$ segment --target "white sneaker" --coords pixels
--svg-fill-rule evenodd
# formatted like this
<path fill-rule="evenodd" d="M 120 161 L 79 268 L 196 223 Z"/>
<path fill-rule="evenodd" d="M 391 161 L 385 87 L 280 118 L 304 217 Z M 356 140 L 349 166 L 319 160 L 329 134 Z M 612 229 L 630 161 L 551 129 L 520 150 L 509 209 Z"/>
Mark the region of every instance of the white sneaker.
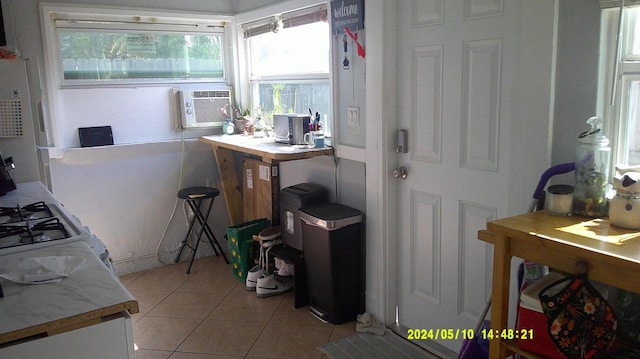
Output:
<path fill-rule="evenodd" d="M 255 265 L 247 274 L 245 285 L 247 291 L 255 291 L 256 289 L 257 284 L 258 280 L 265 272 L 263 268 L 259 265 Z"/>
<path fill-rule="evenodd" d="M 294 274 L 294 265 L 283 261 L 277 273 L 280 276 L 284 277 L 293 276 Z"/>
<path fill-rule="evenodd" d="M 281 259 L 277 257 L 275 257 L 274 260 L 275 267 L 276 269 L 280 269 L 283 265 L 284 261 Z"/>
<path fill-rule="evenodd" d="M 284 279 L 276 278 L 274 274 L 270 274 L 262 277 L 258 278 L 256 291 L 257 297 L 262 298 L 268 297 L 285 293 L 291 291 L 293 288 L 291 281 Z"/>

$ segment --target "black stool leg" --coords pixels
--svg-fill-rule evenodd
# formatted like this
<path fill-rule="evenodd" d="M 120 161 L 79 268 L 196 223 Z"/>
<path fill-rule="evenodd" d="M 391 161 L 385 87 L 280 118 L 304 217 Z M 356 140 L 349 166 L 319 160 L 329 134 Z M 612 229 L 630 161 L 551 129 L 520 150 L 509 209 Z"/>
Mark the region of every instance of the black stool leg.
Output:
<path fill-rule="evenodd" d="M 176 263 L 178 263 L 181 255 L 182 254 L 185 247 L 186 246 L 188 246 L 188 239 L 194 228 L 193 228 L 195 223 L 196 217 L 194 216 L 191 220 L 186 234 L 182 242 L 179 252 L 176 257 L 174 261 Z"/>
<path fill-rule="evenodd" d="M 202 238 L 202 234 L 205 230 L 203 223 L 206 224 L 206 221 L 203 221 L 202 212 L 200 212 L 200 205 L 202 204 L 202 200 L 186 200 L 189 206 L 193 212 L 193 217 L 192 221 L 197 219 L 200 226 L 200 230 L 196 239 L 196 243 L 191 253 L 191 258 L 189 261 L 189 265 L 187 268 L 187 274 L 191 273 L 191 266 L 193 266 L 193 262 L 196 258 L 196 254 L 198 251 L 198 247 Z M 209 207 L 207 211 L 207 216 L 211 212 L 211 208 L 213 205 L 213 198 L 209 203 Z"/>
<path fill-rule="evenodd" d="M 196 242 L 191 254 L 190 262 L 187 269 L 186 273 L 190 275 L 191 268 L 193 264 L 202 235 L 206 227 L 202 226 L 202 222 L 201 218 L 202 216 L 199 211 L 199 207 L 202 201 L 188 201 L 189 206 L 191 207 L 194 213 L 194 218 L 197 218 L 200 224 L 200 228 L 199 232 L 197 236 Z"/>
<path fill-rule="evenodd" d="M 198 208 L 201 204 L 201 200 L 186 200 L 188 205 L 193 211 L 194 215 L 191 220 L 186 234 L 178 254 L 175 259 L 175 263 L 178 263 L 184 248 L 188 246 L 192 251 L 190 258 L 190 262 L 187 269 L 186 273 L 190 274 L 191 269 L 202 235 L 204 231 L 204 227 L 201 226 L 200 230 L 197 236 L 196 242 L 194 247 L 191 247 L 188 243 L 188 239 L 191 234 L 195 229 L 194 227 L 196 218 L 200 224 L 202 223 L 200 218 L 201 216 Z"/>
<path fill-rule="evenodd" d="M 210 235 L 211 236 L 207 235 L 207 236 L 212 247 L 217 256 L 218 255 L 215 246 L 217 245 L 221 255 L 227 264 L 229 264 L 229 262 L 222 248 L 217 239 L 213 233 L 210 228 L 208 228 Z M 206 228 L 207 227 L 209 227 L 207 224 Z"/>
<path fill-rule="evenodd" d="M 229 262 L 212 230 L 208 224 L 207 220 L 211 211 L 214 200 L 214 198 L 211 198 L 210 202 L 205 215 L 203 216 L 201 212 L 198 211 L 196 215 L 198 218 L 198 220 L 204 231 L 213 250 L 215 255 L 218 256 L 218 251 L 216 247 L 216 244 L 227 265 Z"/>

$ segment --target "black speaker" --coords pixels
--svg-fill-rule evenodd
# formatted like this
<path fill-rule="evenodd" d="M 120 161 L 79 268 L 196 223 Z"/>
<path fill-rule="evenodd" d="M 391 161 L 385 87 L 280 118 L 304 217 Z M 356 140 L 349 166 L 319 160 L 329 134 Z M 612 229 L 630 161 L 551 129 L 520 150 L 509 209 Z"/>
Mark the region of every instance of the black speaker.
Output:
<path fill-rule="evenodd" d="M 78 129 L 81 147 L 105 146 L 114 144 L 111 126 L 99 126 L 97 127 L 87 127 Z"/>

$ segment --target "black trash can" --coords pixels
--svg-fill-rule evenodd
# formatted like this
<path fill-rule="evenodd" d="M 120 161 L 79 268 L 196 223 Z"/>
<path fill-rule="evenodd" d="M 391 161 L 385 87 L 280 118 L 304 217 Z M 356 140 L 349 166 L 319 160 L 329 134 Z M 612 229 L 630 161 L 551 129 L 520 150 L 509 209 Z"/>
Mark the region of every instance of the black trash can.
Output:
<path fill-rule="evenodd" d="M 303 246 L 301 230 L 301 225 L 298 212 L 300 208 L 307 206 L 328 202 L 328 190 L 321 186 L 313 183 L 301 183 L 289 187 L 283 188 L 280 193 L 280 215 L 281 237 L 283 243 L 299 251 L 303 251 Z"/>
<path fill-rule="evenodd" d="M 341 324 L 355 320 L 357 316 L 365 311 L 364 244 L 362 222 L 362 211 L 340 204 L 326 203 L 301 208 L 299 213 L 302 224 L 302 233 L 305 265 L 307 270 L 307 276 L 310 306 L 310 312 L 321 320 L 335 324 Z"/>

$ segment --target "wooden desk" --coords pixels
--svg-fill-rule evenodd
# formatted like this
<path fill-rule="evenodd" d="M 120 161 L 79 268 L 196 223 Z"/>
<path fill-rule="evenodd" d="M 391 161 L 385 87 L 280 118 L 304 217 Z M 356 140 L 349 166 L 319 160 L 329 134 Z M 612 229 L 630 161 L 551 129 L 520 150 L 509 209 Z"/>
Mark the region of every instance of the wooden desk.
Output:
<path fill-rule="evenodd" d="M 279 224 L 279 180 L 278 176 L 279 170 L 279 163 L 287 161 L 303 159 L 326 155 L 333 155 L 333 148 L 327 147 L 318 149 L 300 145 L 299 146 L 276 143 L 273 137 L 259 138 L 241 135 L 215 135 L 201 137 L 200 141 L 207 143 L 212 146 L 221 178 L 222 186 L 231 225 L 239 224 L 244 222 L 244 216 L 242 187 L 240 183 L 241 174 L 237 173 L 232 151 L 235 151 L 258 157 L 263 162 L 270 166 L 270 186 L 265 189 L 268 193 L 262 194 L 263 202 L 264 206 L 271 207 L 271 219 L 274 224 Z"/>
<path fill-rule="evenodd" d="M 551 216 L 545 210 L 493 221 L 487 224 L 487 230 L 478 231 L 479 239 L 494 245 L 491 321 L 491 329 L 507 329 L 511 257 L 519 257 L 566 272 L 575 273 L 576 262 L 581 261 L 587 263 L 589 279 L 604 283 L 640 294 L 640 231 L 625 230 L 611 226 L 608 219 L 590 219 L 576 216 L 566 217 Z M 538 357 L 520 349 L 514 341 L 496 340 L 490 343 L 490 358 L 504 358 L 511 352 L 522 354 L 529 358 Z"/>

